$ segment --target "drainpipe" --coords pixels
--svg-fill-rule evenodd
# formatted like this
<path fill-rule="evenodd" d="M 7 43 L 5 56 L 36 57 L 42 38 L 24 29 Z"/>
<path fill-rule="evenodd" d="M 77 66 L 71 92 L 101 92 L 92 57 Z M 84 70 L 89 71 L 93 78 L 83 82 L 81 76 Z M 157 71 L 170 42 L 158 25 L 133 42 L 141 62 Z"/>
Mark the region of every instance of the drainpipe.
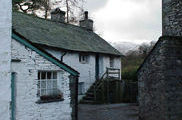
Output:
<path fill-rule="evenodd" d="M 63 62 L 63 58 L 67 53 L 68 52 L 64 52 L 64 53 L 61 57 L 61 62 Z"/>
<path fill-rule="evenodd" d="M 76 111 L 75 116 L 75 120 L 78 120 L 78 85 L 79 77 L 77 75 L 75 79 L 76 80 L 75 83 L 76 83 L 75 90 L 75 95 L 76 93 L 75 98 L 75 113 Z"/>
<path fill-rule="evenodd" d="M 11 74 L 11 120 L 15 120 L 15 72 L 14 72 L 12 73 Z"/>

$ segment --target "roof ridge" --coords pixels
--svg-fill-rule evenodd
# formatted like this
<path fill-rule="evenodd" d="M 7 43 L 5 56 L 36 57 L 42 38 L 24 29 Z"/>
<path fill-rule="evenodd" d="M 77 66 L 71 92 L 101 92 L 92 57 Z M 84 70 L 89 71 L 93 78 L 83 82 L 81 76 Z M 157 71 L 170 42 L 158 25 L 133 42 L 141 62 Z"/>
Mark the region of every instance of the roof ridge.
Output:
<path fill-rule="evenodd" d="M 122 54 L 107 41 L 105 40 L 100 36 L 92 31 L 87 30 L 81 27 L 75 25 L 64 23 L 56 23 L 53 21 L 34 16 L 30 14 L 26 14 L 21 12 L 15 11 L 13 13 L 13 28 L 19 33 L 23 36 L 28 39 L 33 43 L 36 44 L 40 44 L 48 46 L 50 46 L 67 50 L 77 51 L 88 52 L 106 54 L 121 56 Z"/>
<path fill-rule="evenodd" d="M 35 18 L 46 21 L 56 24 L 60 24 L 69 25 L 74 27 L 79 28 L 85 31 L 92 32 L 96 34 L 95 32 L 87 30 L 88 29 L 84 29 L 84 28 L 77 25 L 72 24 L 64 22 L 57 22 L 53 21 L 50 19 L 46 19 L 36 16 L 32 14 L 28 14 L 18 11 L 13 10 L 14 13 L 18 13 L 19 14 L 20 13 L 21 14 Z M 97 35 L 99 36 L 98 33 Z"/>

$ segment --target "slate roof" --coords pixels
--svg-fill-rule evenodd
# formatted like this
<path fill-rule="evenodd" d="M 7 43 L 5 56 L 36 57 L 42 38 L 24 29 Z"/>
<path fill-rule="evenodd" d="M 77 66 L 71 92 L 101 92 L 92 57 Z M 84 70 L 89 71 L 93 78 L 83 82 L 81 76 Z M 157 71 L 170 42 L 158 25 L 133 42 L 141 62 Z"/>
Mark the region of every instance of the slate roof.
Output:
<path fill-rule="evenodd" d="M 121 53 L 113 47 L 103 39 L 93 32 L 85 29 L 78 26 L 72 25 L 65 23 L 57 23 L 50 20 L 47 20 L 30 15 L 18 12 L 13 12 L 13 28 L 16 32 L 20 34 L 33 43 L 36 44 L 48 46 L 62 49 L 67 50 L 83 52 L 101 53 L 106 54 L 121 56 Z"/>
<path fill-rule="evenodd" d="M 55 57 L 47 52 L 43 49 L 33 45 L 31 42 L 19 34 L 14 31 L 14 28 L 12 31 L 12 38 L 21 43 L 22 44 L 23 44 L 27 47 L 33 50 L 46 59 L 59 67 L 64 70 L 71 74 L 71 75 L 76 76 L 78 77 L 80 73 L 66 64 L 59 60 Z"/>

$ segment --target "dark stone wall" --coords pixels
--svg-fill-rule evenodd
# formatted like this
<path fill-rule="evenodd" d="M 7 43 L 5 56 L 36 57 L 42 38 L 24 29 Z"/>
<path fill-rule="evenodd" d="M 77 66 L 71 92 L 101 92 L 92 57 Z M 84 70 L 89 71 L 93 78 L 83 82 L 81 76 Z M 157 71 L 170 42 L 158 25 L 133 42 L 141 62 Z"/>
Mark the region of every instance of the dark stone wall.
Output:
<path fill-rule="evenodd" d="M 165 80 L 164 82 L 165 77 L 163 72 L 165 68 L 163 62 L 165 59 L 164 52 L 164 48 L 162 45 L 166 41 L 159 40 L 158 42 L 151 53 L 145 61 L 138 73 L 138 77 L 139 93 L 139 116 L 141 119 L 142 120 L 166 120 L 166 109 L 165 102 L 166 104 L 165 88 Z"/>
<path fill-rule="evenodd" d="M 168 120 L 182 120 L 182 37 L 166 37 L 168 38 L 164 38 L 166 42 L 164 45 L 165 47 L 165 52 L 166 60 L 164 61 L 165 67 L 165 72 L 164 70 L 165 78 L 165 93 L 167 97 L 167 110 Z"/>
<path fill-rule="evenodd" d="M 182 36 L 182 21 L 181 23 L 182 19 L 182 0 L 163 0 L 163 9 L 162 11 L 163 15 L 162 19 L 163 17 L 163 31 L 162 29 L 163 33 L 163 36 Z"/>
<path fill-rule="evenodd" d="M 75 77 L 70 75 L 69 77 L 70 81 L 70 85 L 69 85 L 71 93 L 70 98 L 71 96 L 71 103 L 70 104 L 72 108 L 72 112 L 71 117 L 72 115 L 72 120 L 78 120 L 78 77 Z"/>
<path fill-rule="evenodd" d="M 140 120 L 182 120 L 182 38 L 180 37 L 161 37 L 150 54 L 146 59 L 141 67 L 138 72 L 139 98 L 139 103 L 140 109 L 139 114 Z"/>

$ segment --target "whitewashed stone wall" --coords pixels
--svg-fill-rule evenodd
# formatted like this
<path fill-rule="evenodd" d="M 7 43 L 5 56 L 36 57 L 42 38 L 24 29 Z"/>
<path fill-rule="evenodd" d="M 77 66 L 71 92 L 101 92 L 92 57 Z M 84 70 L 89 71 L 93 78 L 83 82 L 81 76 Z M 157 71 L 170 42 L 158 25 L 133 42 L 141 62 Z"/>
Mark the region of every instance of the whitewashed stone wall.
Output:
<path fill-rule="evenodd" d="M 16 74 L 16 119 L 19 120 L 71 120 L 71 115 L 72 109 L 70 106 L 70 94 L 68 73 L 63 71 L 58 67 L 45 59 L 44 58 L 33 51 L 14 40 L 12 42 L 12 58 L 15 59 L 19 59 L 22 61 L 20 62 L 13 62 L 12 65 L 12 71 L 17 73 Z M 61 82 L 61 91 L 63 92 L 64 100 L 64 101 L 48 103 L 38 104 L 35 102 L 39 100 L 39 98 L 37 95 L 37 78 L 38 70 L 55 70 L 60 71 L 59 74 L 63 73 L 63 79 Z"/>
<path fill-rule="evenodd" d="M 95 55 L 93 54 L 89 54 L 89 63 L 87 64 L 83 64 L 79 62 L 79 53 L 73 53 L 67 52 L 65 56 L 63 58 L 63 62 L 75 69 L 80 73 L 79 82 L 84 82 L 85 84 L 85 93 L 89 88 L 95 81 Z M 100 71 L 99 75 L 100 77 L 105 73 L 106 69 L 106 67 L 110 67 L 110 57 L 106 55 L 100 55 L 99 62 L 100 67 L 99 70 Z M 61 59 L 62 51 L 55 50 L 51 49 L 45 48 L 45 50 L 60 60 Z M 116 57 L 114 60 L 114 68 L 122 69 L 121 68 L 121 61 L 120 57 Z"/>
<path fill-rule="evenodd" d="M 79 54 L 77 53 L 69 53 L 71 52 L 67 53 L 66 54 L 63 58 L 63 62 L 75 69 L 80 73 L 79 82 L 84 82 L 85 89 L 85 93 L 89 88 L 94 82 L 95 80 L 95 56 L 93 55 L 89 55 L 89 60 L 88 64 L 83 64 L 79 62 Z M 44 49 L 48 52 L 54 56 L 58 59 L 61 60 L 61 56 L 63 53 L 62 51 L 58 51 L 50 49 Z"/>
<path fill-rule="evenodd" d="M 10 109 L 11 93 L 11 82 L 10 84 L 11 76 L 10 71 L 11 65 L 11 61 L 10 63 L 11 57 L 11 7 L 11 0 L 1 0 L 0 3 L 0 120 L 9 120 L 10 118 Z"/>
<path fill-rule="evenodd" d="M 105 70 L 100 70 L 100 76 L 101 76 L 105 73 L 106 69 L 106 68 L 110 68 L 110 58 L 111 57 L 107 56 L 102 55 L 101 57 L 103 58 L 103 68 L 101 68 Z M 120 73 L 121 71 L 121 58 L 119 57 L 115 57 L 114 60 L 114 67 L 112 68 L 120 69 Z M 102 73 L 102 71 L 103 71 L 103 72 Z"/>

